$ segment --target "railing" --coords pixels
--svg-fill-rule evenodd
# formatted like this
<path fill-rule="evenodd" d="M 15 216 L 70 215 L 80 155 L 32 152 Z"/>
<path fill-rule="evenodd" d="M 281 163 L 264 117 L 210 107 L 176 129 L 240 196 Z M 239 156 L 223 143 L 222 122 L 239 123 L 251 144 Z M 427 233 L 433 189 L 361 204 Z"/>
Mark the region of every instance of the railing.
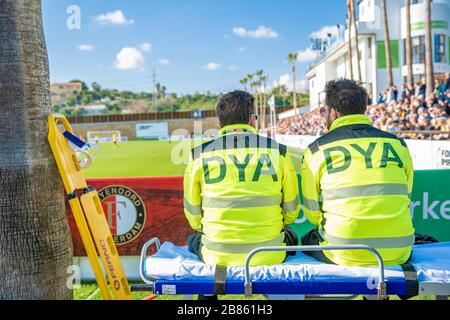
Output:
<path fill-rule="evenodd" d="M 410 130 L 412 131 L 402 131 L 394 132 L 395 135 L 401 138 L 419 139 L 422 140 L 450 140 L 450 131 L 428 130 L 418 130 L 414 131 Z"/>
<path fill-rule="evenodd" d="M 116 115 L 106 115 L 90 116 L 72 117 L 68 117 L 69 122 L 73 124 L 86 123 L 116 122 L 125 122 L 148 121 L 166 120 L 187 119 L 196 119 L 193 114 L 193 111 L 185 111 L 181 112 L 169 112 L 147 113 L 134 114 Z M 202 110 L 202 118 L 212 118 L 217 117 L 216 110 Z M 287 111 L 292 109 L 292 107 L 277 107 L 276 110 L 277 114 Z M 266 114 L 269 114 L 270 108 L 266 108 Z"/>
<path fill-rule="evenodd" d="M 286 252 L 290 251 L 299 252 L 316 252 L 324 250 L 331 251 L 353 250 L 358 251 L 368 251 L 374 255 L 378 264 L 378 283 L 377 283 L 378 299 L 384 299 L 387 294 L 385 277 L 384 262 L 382 256 L 377 250 L 366 245 L 345 245 L 337 246 L 329 245 L 327 246 L 305 246 L 263 247 L 255 249 L 248 254 L 245 263 L 245 294 L 247 298 L 251 297 L 253 293 L 250 271 L 250 264 L 251 260 L 257 253 L 264 252 Z"/>

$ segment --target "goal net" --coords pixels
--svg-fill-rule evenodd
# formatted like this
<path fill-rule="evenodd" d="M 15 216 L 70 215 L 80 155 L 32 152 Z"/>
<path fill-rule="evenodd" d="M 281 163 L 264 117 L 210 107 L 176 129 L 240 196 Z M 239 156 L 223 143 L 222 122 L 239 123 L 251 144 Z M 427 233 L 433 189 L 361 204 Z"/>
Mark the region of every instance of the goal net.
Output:
<path fill-rule="evenodd" d="M 93 143 L 95 144 L 100 143 L 113 142 L 115 138 L 117 143 L 122 141 L 121 131 L 90 131 L 88 132 L 87 133 L 87 139 L 89 143 Z"/>

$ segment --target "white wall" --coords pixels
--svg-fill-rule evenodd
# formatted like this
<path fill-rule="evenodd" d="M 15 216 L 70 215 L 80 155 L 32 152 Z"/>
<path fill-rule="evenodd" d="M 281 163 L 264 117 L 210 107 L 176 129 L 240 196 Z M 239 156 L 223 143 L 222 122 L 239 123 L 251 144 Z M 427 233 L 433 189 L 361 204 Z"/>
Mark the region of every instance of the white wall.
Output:
<path fill-rule="evenodd" d="M 139 273 L 140 257 L 136 256 L 121 256 L 120 259 L 122 263 L 126 276 L 129 281 L 136 281 L 141 279 Z M 80 275 L 82 281 L 95 281 L 95 276 L 92 269 L 89 259 L 86 257 L 74 257 L 73 261 L 74 265 L 78 266 L 81 274 Z M 103 270 L 103 264 L 100 264 Z"/>
<path fill-rule="evenodd" d="M 415 170 L 446 169 L 450 169 L 450 141 L 437 141 L 415 140 L 406 140 L 409 149 L 412 157 Z"/>
<path fill-rule="evenodd" d="M 413 161 L 414 169 L 419 170 L 450 169 L 450 141 L 413 140 L 405 140 L 407 144 Z M 277 135 L 276 140 L 280 143 L 284 144 L 290 147 L 297 148 L 304 150 L 319 137 L 313 136 L 305 136 L 283 135 Z"/>

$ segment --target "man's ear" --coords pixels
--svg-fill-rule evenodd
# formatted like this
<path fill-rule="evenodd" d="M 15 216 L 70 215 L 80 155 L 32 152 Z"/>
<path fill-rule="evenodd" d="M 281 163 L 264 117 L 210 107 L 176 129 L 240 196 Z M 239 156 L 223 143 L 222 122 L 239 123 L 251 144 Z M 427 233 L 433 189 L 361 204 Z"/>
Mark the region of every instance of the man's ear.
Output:
<path fill-rule="evenodd" d="M 331 108 L 330 113 L 330 117 L 332 120 L 333 121 L 339 118 L 340 116 L 339 112 L 335 111 L 337 110 L 333 108 Z"/>
<path fill-rule="evenodd" d="M 252 116 L 250 116 L 248 122 L 249 125 L 253 127 L 257 126 L 256 125 L 256 121 L 254 117 Z"/>

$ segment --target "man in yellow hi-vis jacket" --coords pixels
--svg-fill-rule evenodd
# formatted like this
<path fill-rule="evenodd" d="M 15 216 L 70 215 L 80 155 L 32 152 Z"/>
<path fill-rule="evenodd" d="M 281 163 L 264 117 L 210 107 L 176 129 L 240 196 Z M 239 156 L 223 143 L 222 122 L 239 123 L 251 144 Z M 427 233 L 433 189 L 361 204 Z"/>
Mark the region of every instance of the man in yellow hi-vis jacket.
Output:
<path fill-rule="evenodd" d="M 296 220 L 300 208 L 297 175 L 286 146 L 282 145 L 271 139 L 257 135 L 254 125 L 257 118 L 255 114 L 253 96 L 247 92 L 237 91 L 224 95 L 218 103 L 217 112 L 222 128 L 217 139 L 207 142 L 193 150 L 186 168 L 184 178 L 184 212 L 191 226 L 197 233 L 188 238 L 189 248 L 208 264 L 223 266 L 243 266 L 248 253 L 256 248 L 266 246 L 298 245 L 298 239 L 295 233 L 287 226 Z M 251 265 L 271 265 L 283 262 L 286 257 L 285 252 L 268 252 L 255 255 Z"/>
<path fill-rule="evenodd" d="M 311 144 L 305 152 L 301 170 L 305 213 L 309 221 L 318 228 L 302 237 L 302 245 L 340 245 L 363 244 L 378 249 L 387 265 L 402 264 L 409 260 L 415 237 L 409 206 L 413 183 L 413 169 L 411 157 L 404 141 L 391 134 L 372 127 L 370 121 L 364 114 L 367 107 L 368 93 L 354 81 L 342 79 L 328 82 L 325 89 L 325 103 L 320 109 L 321 115 L 325 120 L 329 133 Z M 364 266 L 376 264 L 376 258 L 368 251 L 328 251 L 308 253 L 320 261 L 347 266 Z"/>

